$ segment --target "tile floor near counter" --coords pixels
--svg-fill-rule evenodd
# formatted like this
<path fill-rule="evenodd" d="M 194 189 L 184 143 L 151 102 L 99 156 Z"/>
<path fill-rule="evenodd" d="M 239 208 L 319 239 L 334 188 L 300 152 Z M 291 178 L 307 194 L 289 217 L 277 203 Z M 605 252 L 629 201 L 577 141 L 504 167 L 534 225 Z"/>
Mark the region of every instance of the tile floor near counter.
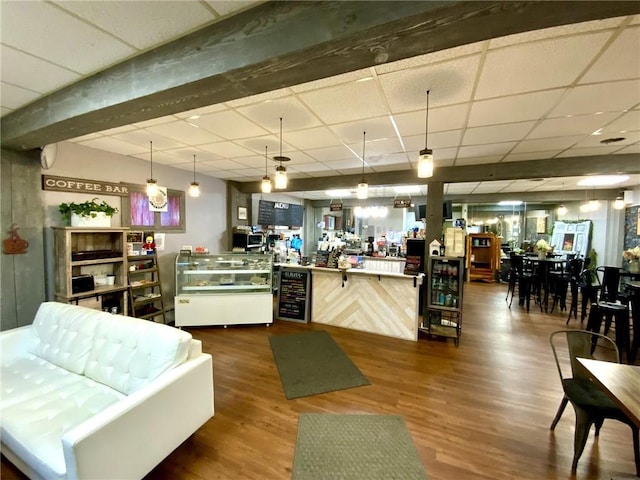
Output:
<path fill-rule="evenodd" d="M 569 405 L 554 433 L 548 429 L 563 395 L 548 341 L 549 333 L 565 327 L 566 313 L 543 314 L 533 306 L 529 314 L 515 303 L 510 311 L 504 300 L 507 286 L 503 283 L 465 283 L 462 332 L 459 348 L 451 340 L 421 339 L 418 343 L 324 325 L 276 321 L 273 326 L 205 327 L 188 329 L 214 357 L 216 415 L 147 476 L 145 480 L 245 480 L 290 480 L 299 413 L 314 412 L 403 415 L 430 480 L 475 479 L 490 480 L 593 479 L 635 479 L 630 428 L 616 421 L 606 421 L 596 442 L 592 431 L 574 477 L 570 471 L 573 448 L 574 413 Z M 372 385 L 293 400 L 285 399 L 267 337 L 309 330 L 327 330 L 370 381 Z M 3 459 L 2 480 L 24 479 Z M 579 328 L 580 322 L 572 319 L 568 328 Z"/>

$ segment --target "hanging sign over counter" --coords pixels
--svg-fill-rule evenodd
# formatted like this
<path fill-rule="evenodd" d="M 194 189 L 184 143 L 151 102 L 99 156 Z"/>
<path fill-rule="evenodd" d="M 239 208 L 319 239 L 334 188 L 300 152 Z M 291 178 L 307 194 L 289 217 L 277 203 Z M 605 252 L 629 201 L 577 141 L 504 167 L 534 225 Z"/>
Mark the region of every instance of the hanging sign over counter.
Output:
<path fill-rule="evenodd" d="M 342 211 L 343 207 L 343 206 L 342 202 L 336 202 L 334 203 L 330 203 L 330 211 Z"/>
<path fill-rule="evenodd" d="M 259 200 L 258 225 L 277 225 L 295 227 L 301 227 L 303 223 L 304 209 L 303 205 L 292 204 L 281 202 L 276 202 L 264 200 Z"/>
<path fill-rule="evenodd" d="M 305 323 L 309 323 L 310 283 L 310 271 L 306 269 L 295 269 L 295 267 L 289 267 L 281 266 L 279 274 L 280 278 L 278 293 L 276 318 L 280 320 L 285 320 Z"/>
<path fill-rule="evenodd" d="M 83 193 L 102 194 L 120 196 L 127 196 L 130 194 L 128 185 L 119 183 L 104 182 L 95 180 L 73 178 L 69 177 L 63 177 L 47 175 L 42 175 L 42 189 L 44 190 Z"/>
<path fill-rule="evenodd" d="M 411 199 L 394 199 L 394 208 L 406 208 L 411 207 Z"/>

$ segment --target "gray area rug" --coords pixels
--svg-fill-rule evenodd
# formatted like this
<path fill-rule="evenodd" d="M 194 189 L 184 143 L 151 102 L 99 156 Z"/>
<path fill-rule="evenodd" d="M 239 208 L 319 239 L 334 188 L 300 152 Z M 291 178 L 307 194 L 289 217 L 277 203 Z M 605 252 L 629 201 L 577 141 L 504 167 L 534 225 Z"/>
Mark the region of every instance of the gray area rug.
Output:
<path fill-rule="evenodd" d="M 314 414 L 299 415 L 298 429 L 292 480 L 424 480 L 428 478 L 418 455 L 414 444 L 401 416 L 377 415 L 354 415 Z"/>
<path fill-rule="evenodd" d="M 295 398 L 371 384 L 326 331 L 307 332 L 269 337 L 272 352 L 278 369 L 285 394 L 288 400 Z"/>

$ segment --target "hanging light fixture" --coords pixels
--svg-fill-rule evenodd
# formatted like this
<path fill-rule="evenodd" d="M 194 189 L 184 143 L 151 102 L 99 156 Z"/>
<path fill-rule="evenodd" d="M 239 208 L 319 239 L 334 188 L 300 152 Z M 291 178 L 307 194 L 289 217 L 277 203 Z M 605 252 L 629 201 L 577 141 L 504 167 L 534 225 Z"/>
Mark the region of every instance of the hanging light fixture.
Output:
<path fill-rule="evenodd" d="M 290 158 L 282 155 L 282 117 L 280 117 L 280 155 L 273 157 L 273 160 L 279 162 L 279 164 L 276 168 L 275 175 L 275 189 L 287 189 L 287 175 L 286 168 L 282 166 L 282 162 L 287 162 L 291 160 Z"/>
<path fill-rule="evenodd" d="M 617 210 L 620 210 L 624 209 L 626 204 L 624 199 L 623 192 L 621 192 L 616 198 L 615 202 L 614 200 L 613 208 Z"/>
<path fill-rule="evenodd" d="M 189 195 L 192 197 L 199 197 L 200 195 L 200 189 L 199 184 L 196 180 L 196 156 L 194 153 L 193 158 L 193 174 L 194 176 L 189 188 Z"/>
<path fill-rule="evenodd" d="M 363 143 L 362 166 L 362 177 L 360 182 L 357 187 L 357 199 L 368 199 L 368 184 L 367 184 L 364 176 L 365 154 L 365 144 L 366 132 L 363 132 Z"/>
<path fill-rule="evenodd" d="M 157 180 L 153 178 L 153 170 L 152 147 L 152 141 L 150 141 L 150 162 L 151 168 L 150 173 L 150 177 L 147 181 L 146 186 L 146 190 L 147 196 L 151 197 L 156 195 L 158 191 Z"/>
<path fill-rule="evenodd" d="M 418 178 L 428 178 L 433 176 L 434 165 L 433 158 L 433 154 L 432 150 L 428 148 L 427 140 L 428 136 L 428 124 L 429 102 L 429 92 L 431 91 L 427 90 L 427 101 L 425 135 L 425 148 L 419 152 L 418 169 Z"/>
<path fill-rule="evenodd" d="M 267 152 L 268 148 L 269 147 L 265 146 L 265 175 L 262 180 L 261 187 L 262 194 L 263 193 L 270 193 L 272 190 L 272 186 L 270 178 L 268 175 L 267 170 L 268 157 Z"/>
<path fill-rule="evenodd" d="M 560 204 L 558 208 L 557 209 L 557 213 L 559 216 L 563 216 L 567 214 L 568 210 L 566 206 L 564 204 Z M 564 192 L 564 183 L 562 183 L 561 190 L 562 191 Z"/>

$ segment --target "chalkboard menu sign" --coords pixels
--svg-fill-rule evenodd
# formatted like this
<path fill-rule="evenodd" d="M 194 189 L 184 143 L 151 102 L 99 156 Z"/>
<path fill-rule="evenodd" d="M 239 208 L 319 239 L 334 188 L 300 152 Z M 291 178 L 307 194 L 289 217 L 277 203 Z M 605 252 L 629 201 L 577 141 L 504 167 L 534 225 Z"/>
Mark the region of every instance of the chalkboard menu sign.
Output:
<path fill-rule="evenodd" d="M 280 285 L 278 290 L 277 309 L 276 318 L 280 320 L 285 320 L 305 323 L 309 323 L 310 283 L 310 271 L 305 269 L 297 269 L 289 267 L 281 267 L 280 272 Z"/>
<path fill-rule="evenodd" d="M 278 225 L 294 227 L 300 227 L 303 225 L 304 207 L 301 205 L 261 200 L 259 201 L 258 222 L 259 225 Z"/>

